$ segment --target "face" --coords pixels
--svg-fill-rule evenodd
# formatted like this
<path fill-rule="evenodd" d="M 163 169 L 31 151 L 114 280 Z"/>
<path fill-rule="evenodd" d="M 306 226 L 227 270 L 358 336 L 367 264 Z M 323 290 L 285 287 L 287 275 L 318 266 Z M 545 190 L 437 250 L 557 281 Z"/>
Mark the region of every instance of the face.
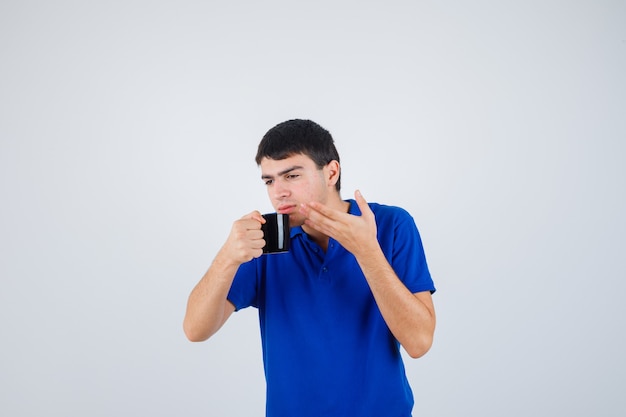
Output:
<path fill-rule="evenodd" d="M 280 160 L 263 158 L 260 164 L 262 179 L 267 187 L 268 195 L 273 206 L 278 213 L 289 214 L 291 226 L 303 225 L 304 219 L 298 212 L 300 204 L 315 201 L 326 204 L 334 187 L 338 173 L 333 170 L 334 165 L 332 162 L 322 169 L 318 169 L 314 162 L 306 155 L 299 154 Z"/>

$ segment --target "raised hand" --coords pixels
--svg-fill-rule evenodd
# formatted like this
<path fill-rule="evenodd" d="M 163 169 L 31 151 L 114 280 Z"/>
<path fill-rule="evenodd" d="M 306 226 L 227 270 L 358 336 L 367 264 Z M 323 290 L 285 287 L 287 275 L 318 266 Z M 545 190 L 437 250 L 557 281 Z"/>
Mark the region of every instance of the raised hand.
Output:
<path fill-rule="evenodd" d="M 306 217 L 305 225 L 336 240 L 345 248 L 356 256 L 365 255 L 370 251 L 379 249 L 377 238 L 377 228 L 374 215 L 369 206 L 358 189 L 355 193 L 355 199 L 361 211 L 361 216 L 356 216 L 330 208 L 317 202 L 312 202 L 301 205 L 300 212 Z"/>

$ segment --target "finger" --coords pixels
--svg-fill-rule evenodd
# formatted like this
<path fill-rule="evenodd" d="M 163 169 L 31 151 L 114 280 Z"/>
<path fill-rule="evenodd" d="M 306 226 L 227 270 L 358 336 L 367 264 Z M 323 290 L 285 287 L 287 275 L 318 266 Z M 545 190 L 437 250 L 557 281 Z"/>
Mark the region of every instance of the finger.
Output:
<path fill-rule="evenodd" d="M 264 238 L 264 234 L 262 230 L 260 229 L 252 229 L 254 230 L 249 229 L 246 234 L 249 240 L 263 240 Z"/>
<path fill-rule="evenodd" d="M 344 213 L 342 213 L 336 210 L 330 208 L 320 203 L 316 202 L 311 202 L 307 204 L 303 204 L 308 218 L 312 214 L 319 213 L 324 217 L 335 220 Z"/>
<path fill-rule="evenodd" d="M 320 228 L 322 227 L 321 223 L 326 219 L 320 211 L 313 207 L 311 203 L 301 203 L 300 206 L 299 211 L 305 218 L 305 224 L 321 232 L 324 232 Z"/>
<path fill-rule="evenodd" d="M 262 224 L 263 224 L 267 221 L 265 219 L 262 215 L 258 210 L 255 210 L 243 216 L 242 219 L 252 219 L 256 220 Z"/>
<path fill-rule="evenodd" d="M 261 226 L 261 222 L 258 219 L 254 218 L 255 219 L 246 218 L 248 219 L 243 219 L 240 221 L 242 226 L 244 230 L 260 230 L 262 225 Z"/>
<path fill-rule="evenodd" d="M 266 223 L 266 221 L 264 217 L 258 211 L 254 211 L 248 214 L 249 215 L 244 216 L 243 221 L 246 226 L 247 229 L 260 229 L 262 225 Z"/>
<path fill-rule="evenodd" d="M 368 217 L 372 215 L 373 215 L 373 213 L 367 202 L 361 193 L 358 189 L 355 192 L 355 199 L 360 210 L 363 217 L 364 216 Z"/>

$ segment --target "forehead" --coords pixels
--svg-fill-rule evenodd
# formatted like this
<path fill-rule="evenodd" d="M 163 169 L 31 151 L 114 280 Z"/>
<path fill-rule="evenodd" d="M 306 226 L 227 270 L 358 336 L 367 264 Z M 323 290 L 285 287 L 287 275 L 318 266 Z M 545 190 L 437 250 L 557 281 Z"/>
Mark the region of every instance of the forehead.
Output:
<path fill-rule="evenodd" d="M 262 175 L 267 176 L 279 175 L 285 171 L 295 168 L 298 169 L 317 169 L 315 162 L 308 156 L 303 154 L 296 154 L 280 160 L 272 159 L 265 157 L 261 160 L 260 164 Z"/>

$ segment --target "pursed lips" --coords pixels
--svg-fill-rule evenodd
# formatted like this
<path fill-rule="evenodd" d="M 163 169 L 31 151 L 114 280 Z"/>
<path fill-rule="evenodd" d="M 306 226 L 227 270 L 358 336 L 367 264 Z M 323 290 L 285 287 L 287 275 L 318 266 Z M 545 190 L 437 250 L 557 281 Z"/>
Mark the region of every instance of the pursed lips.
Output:
<path fill-rule="evenodd" d="M 277 208 L 277 212 L 281 214 L 290 214 L 294 212 L 295 212 L 297 205 L 295 204 L 291 204 L 287 205 L 281 205 Z"/>

